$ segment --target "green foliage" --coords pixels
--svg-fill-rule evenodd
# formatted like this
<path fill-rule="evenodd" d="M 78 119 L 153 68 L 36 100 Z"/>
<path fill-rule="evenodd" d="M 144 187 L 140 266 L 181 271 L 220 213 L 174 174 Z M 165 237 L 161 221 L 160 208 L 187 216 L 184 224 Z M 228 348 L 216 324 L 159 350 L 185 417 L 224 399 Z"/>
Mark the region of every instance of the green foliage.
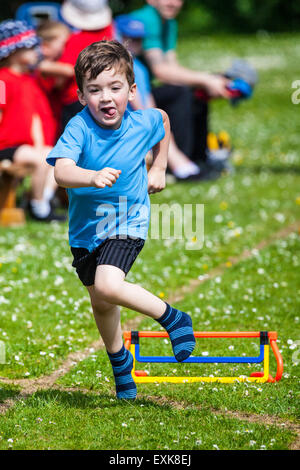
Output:
<path fill-rule="evenodd" d="M 300 4 L 298 0 L 292 0 L 288 2 L 284 0 L 270 0 L 266 1 L 256 0 L 228 0 L 225 2 L 221 0 L 186 0 L 179 18 L 181 25 L 181 33 L 184 34 L 212 31 L 232 31 L 246 32 L 255 31 L 259 29 L 265 29 L 271 31 L 287 31 L 299 29 L 300 11 Z M 115 14 L 128 12 L 145 4 L 145 0 L 111 0 L 110 4 Z"/>
<path fill-rule="evenodd" d="M 181 33 L 183 34 L 218 31 L 233 31 L 246 32 L 255 31 L 259 29 L 265 29 L 269 31 L 288 31 L 292 30 L 296 31 L 299 29 L 300 11 L 300 2 L 297 0 L 291 0 L 287 2 L 284 0 L 269 0 L 265 1 L 257 0 L 228 0 L 225 2 L 222 0 L 186 0 L 179 18 L 181 25 Z M 110 5 L 115 15 L 129 12 L 144 5 L 146 0 L 110 0 Z M 0 6 L 0 21 L 14 16 L 17 6 L 26 2 L 22 1 L 16 2 L 2 2 Z"/>
<path fill-rule="evenodd" d="M 253 30 L 261 28 L 281 30 L 293 28 L 297 29 L 297 23 L 299 22 L 300 10 L 299 2 L 295 0 L 288 2 L 280 0 L 268 0 L 266 3 L 259 0 L 230 0 L 226 2 L 226 8 L 222 12 L 220 17 L 220 2 L 217 0 L 203 0 L 203 4 L 207 5 L 219 19 L 223 17 L 227 24 L 237 27 L 241 30 L 249 29 Z"/>

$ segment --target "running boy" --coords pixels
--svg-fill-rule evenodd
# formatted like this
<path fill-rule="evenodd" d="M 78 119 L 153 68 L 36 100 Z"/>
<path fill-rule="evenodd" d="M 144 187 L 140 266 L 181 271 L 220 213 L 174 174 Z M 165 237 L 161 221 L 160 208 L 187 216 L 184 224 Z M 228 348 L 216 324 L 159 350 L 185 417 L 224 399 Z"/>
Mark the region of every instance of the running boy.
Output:
<path fill-rule="evenodd" d="M 156 108 L 132 112 L 126 110 L 128 102 L 134 99 L 136 91 L 134 80 L 132 57 L 118 41 L 99 41 L 85 48 L 79 55 L 75 68 L 79 100 L 85 108 L 70 121 L 58 142 L 47 158 L 48 163 L 55 166 L 55 176 L 57 183 L 67 189 L 69 197 L 69 240 L 74 259 L 73 264 L 82 283 L 87 287 L 96 323 L 105 344 L 115 377 L 117 398 L 133 400 L 136 396 L 136 386 L 132 377 L 133 357 L 125 348 L 122 339 L 119 305 L 135 310 L 156 320 L 168 331 L 176 359 L 181 362 L 189 357 L 196 345 L 190 317 L 139 286 L 126 281 L 125 277 L 143 247 L 147 234 L 150 212 L 149 194 L 164 190 L 170 128 L 168 114 Z M 152 147 L 154 162 L 147 176 L 145 156 Z"/>

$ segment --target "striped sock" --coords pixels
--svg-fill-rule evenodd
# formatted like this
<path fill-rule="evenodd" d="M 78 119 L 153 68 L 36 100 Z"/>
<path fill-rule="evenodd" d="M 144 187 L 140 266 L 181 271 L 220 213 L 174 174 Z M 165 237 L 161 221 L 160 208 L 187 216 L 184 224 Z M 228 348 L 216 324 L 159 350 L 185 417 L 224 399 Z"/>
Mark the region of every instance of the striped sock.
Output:
<path fill-rule="evenodd" d="M 174 355 L 177 361 L 181 362 L 185 360 L 190 356 L 194 349 L 195 345 L 195 339 L 192 326 L 192 321 L 190 316 L 184 312 L 172 307 L 168 304 L 166 304 L 167 306 L 165 313 L 157 320 L 166 330 L 168 332 L 172 345 Z"/>
<path fill-rule="evenodd" d="M 125 350 L 124 344 L 119 352 L 112 354 L 107 352 L 109 358 L 112 366 L 116 385 L 116 390 L 117 398 L 122 399 L 135 399 L 137 394 L 137 390 L 136 385 L 132 377 L 131 373 L 133 366 L 133 357 L 131 353 L 126 349 Z"/>

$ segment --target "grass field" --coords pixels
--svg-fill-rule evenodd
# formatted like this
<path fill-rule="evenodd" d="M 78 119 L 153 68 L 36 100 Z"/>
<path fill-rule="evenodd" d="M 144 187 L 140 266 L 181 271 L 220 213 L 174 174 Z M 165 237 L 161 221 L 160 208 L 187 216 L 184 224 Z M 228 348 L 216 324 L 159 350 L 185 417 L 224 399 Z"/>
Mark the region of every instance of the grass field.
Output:
<path fill-rule="evenodd" d="M 67 225 L 27 223 L 26 228 L 0 229 L 0 345 L 5 346 L 6 360 L 0 367 L 0 449 L 104 449 L 125 450 L 282 449 L 300 449 L 299 437 L 300 257 L 300 142 L 299 105 L 292 104 L 292 83 L 299 78 L 299 35 L 269 35 L 265 33 L 254 36 L 223 36 L 181 40 L 178 53 L 185 65 L 216 71 L 224 70 L 235 57 L 247 57 L 258 70 L 260 80 L 253 99 L 235 108 L 222 101 L 212 103 L 211 126 L 213 131 L 227 130 L 231 136 L 235 150 L 232 158 L 234 172 L 211 182 L 169 185 L 163 193 L 150 197 L 153 203 L 205 204 L 205 242 L 202 250 L 186 250 L 184 246 L 194 240 L 148 240 L 127 279 L 139 283 L 165 300 L 175 298 L 175 305 L 192 315 L 195 331 L 245 331 L 276 330 L 279 337 L 278 344 L 285 364 L 282 381 L 276 383 L 192 384 L 138 384 L 138 399 L 133 403 L 119 402 L 115 398 L 112 372 L 92 318 L 88 296 L 73 271 L 67 239 Z M 255 365 L 189 364 L 148 365 L 144 367 L 153 374 L 182 375 L 246 375 L 261 368 Z M 258 342 L 249 340 L 199 340 L 194 355 L 257 355 Z M 122 309 L 123 328 L 157 330 L 156 323 L 131 311 Z M 142 346 L 144 354 L 171 354 L 169 341 L 144 339 Z M 271 357 L 271 375 L 275 374 L 276 364 Z"/>

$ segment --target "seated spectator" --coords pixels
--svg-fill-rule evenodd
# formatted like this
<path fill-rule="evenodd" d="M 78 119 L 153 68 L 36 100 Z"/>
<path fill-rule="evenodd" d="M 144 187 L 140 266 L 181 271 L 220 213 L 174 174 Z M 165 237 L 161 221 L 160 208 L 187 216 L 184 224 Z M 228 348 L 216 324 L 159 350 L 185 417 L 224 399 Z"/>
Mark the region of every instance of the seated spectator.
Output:
<path fill-rule="evenodd" d="M 63 18 L 69 25 L 78 29 L 79 31 L 73 32 L 66 44 L 65 49 L 59 61 L 74 66 L 78 56 L 82 49 L 95 42 L 102 40 L 110 40 L 114 38 L 114 30 L 112 20 L 112 13 L 108 5 L 107 0 L 65 0 L 62 6 L 61 14 Z M 70 119 L 78 112 L 82 110 L 82 106 L 79 102 L 77 96 L 77 84 L 74 76 L 66 82 L 62 95 L 63 110 L 62 115 L 62 127 L 64 128 Z"/>
<path fill-rule="evenodd" d="M 154 98 L 151 92 L 151 87 L 150 76 L 147 67 L 136 57 L 142 54 L 142 41 L 145 36 L 145 31 L 144 24 L 137 20 L 133 19 L 128 15 L 120 15 L 115 20 L 118 38 L 127 48 L 131 53 L 133 57 L 135 80 L 137 87 L 136 99 L 130 102 L 129 108 L 134 109 L 144 109 L 156 106 Z M 168 166 L 178 181 L 184 181 L 201 179 L 199 167 L 180 151 L 175 142 L 173 135 L 171 133 L 168 161 Z M 147 162 L 151 161 L 149 156 L 147 156 Z"/>
<path fill-rule="evenodd" d="M 35 65 L 38 57 L 36 47 L 38 43 L 38 39 L 34 31 L 23 21 L 8 20 L 0 23 L 0 80 L 5 90 L 5 99 L 0 102 L 0 160 L 7 159 L 19 164 L 33 166 L 31 199 L 29 203 L 29 210 L 32 217 L 39 221 L 62 220 L 66 218 L 56 214 L 51 209 L 50 201 L 57 187 L 53 172 L 46 163 L 46 157 L 50 150 L 55 138 L 55 125 L 53 116 L 46 97 L 37 84 L 36 80 L 30 73 L 31 67 Z"/>
<path fill-rule="evenodd" d="M 204 72 L 196 71 L 182 66 L 178 63 L 176 54 L 177 34 L 177 25 L 176 18 L 182 8 L 183 0 L 147 0 L 147 5 L 131 13 L 131 17 L 144 23 L 146 35 L 143 41 L 143 58 L 152 76 L 163 84 L 152 88 L 152 92 L 157 106 L 163 109 L 169 114 L 172 129 L 176 143 L 182 152 L 194 161 L 205 161 L 207 156 L 208 112 L 208 100 L 200 98 L 193 92 L 193 88 L 202 89 L 209 98 L 223 97 L 229 98 L 227 87 L 229 80 L 220 75 L 214 75 Z"/>

